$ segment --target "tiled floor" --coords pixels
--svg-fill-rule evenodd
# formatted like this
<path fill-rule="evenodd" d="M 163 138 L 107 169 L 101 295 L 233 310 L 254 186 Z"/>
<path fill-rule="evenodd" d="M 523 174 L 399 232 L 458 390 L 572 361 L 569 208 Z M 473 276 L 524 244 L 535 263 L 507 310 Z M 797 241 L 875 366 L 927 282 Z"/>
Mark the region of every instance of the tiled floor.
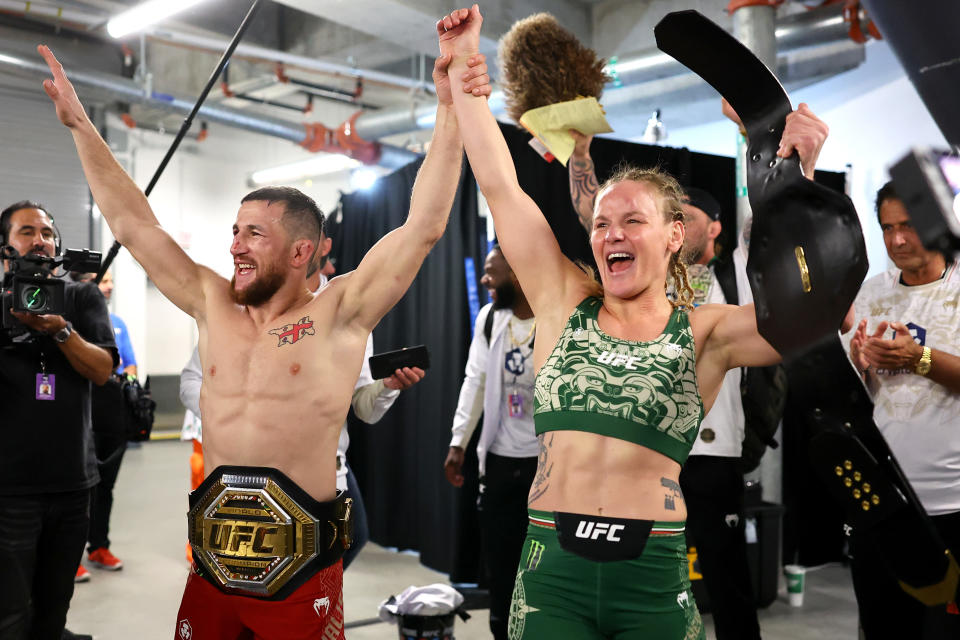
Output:
<path fill-rule="evenodd" d="M 188 568 L 184 557 L 186 500 L 190 444 L 175 442 L 152 442 L 127 452 L 117 485 L 111 531 L 112 551 L 124 561 L 124 569 L 114 573 L 91 568 L 92 580 L 76 587 L 68 618 L 68 628 L 77 633 L 92 633 L 97 640 L 156 640 L 173 638 L 175 618 Z M 768 640 L 856 640 L 856 610 L 848 570 L 832 566 L 808 573 L 804 607 L 791 608 L 783 596 L 759 614 L 764 638 Z M 408 586 L 445 581 L 446 576 L 421 566 L 414 555 L 392 553 L 372 544 L 365 548 L 344 578 L 347 623 L 375 617 L 379 603 L 389 595 L 398 593 Z M 456 634 L 458 640 L 477 640 L 490 638 L 486 625 L 486 611 L 478 611 L 468 623 L 457 621 Z M 397 639 L 396 627 L 380 623 L 349 629 L 346 636 L 352 640 Z M 711 619 L 705 615 L 709 638 L 713 638 Z"/>

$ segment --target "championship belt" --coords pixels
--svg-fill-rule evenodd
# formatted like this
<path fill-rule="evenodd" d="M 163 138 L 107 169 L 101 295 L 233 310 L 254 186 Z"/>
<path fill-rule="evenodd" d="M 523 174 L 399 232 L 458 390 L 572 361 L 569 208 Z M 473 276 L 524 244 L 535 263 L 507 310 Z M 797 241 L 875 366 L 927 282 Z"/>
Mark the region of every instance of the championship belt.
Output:
<path fill-rule="evenodd" d="M 350 546 L 352 538 L 351 500 L 342 491 L 331 501 L 319 503 L 279 470 L 265 467 L 218 466 L 189 497 L 188 536 L 198 572 L 224 593 L 270 599 L 283 599 L 320 570 L 336 563 Z"/>

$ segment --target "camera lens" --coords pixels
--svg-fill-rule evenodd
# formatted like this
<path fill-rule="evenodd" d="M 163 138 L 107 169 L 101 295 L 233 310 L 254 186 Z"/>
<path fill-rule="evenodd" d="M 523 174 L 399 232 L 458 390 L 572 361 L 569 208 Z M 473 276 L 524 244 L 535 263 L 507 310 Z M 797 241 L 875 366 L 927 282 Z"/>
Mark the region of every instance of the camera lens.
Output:
<path fill-rule="evenodd" d="M 44 310 L 47 306 L 48 302 L 47 292 L 41 287 L 37 286 L 29 286 L 21 289 L 20 296 L 23 307 L 29 311 L 36 312 Z"/>

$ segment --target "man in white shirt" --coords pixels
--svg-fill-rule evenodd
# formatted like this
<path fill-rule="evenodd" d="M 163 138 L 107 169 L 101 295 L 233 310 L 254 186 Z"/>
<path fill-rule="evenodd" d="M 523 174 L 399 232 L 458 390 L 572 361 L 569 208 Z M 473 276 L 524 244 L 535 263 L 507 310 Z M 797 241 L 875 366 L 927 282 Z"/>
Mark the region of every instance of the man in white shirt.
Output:
<path fill-rule="evenodd" d="M 457 488 L 463 485 L 462 467 L 467 444 L 483 412 L 483 426 L 477 447 L 480 481 L 479 513 L 483 564 L 487 572 L 490 597 L 490 628 L 496 640 L 506 640 L 511 598 L 528 521 L 527 496 L 536 471 L 539 448 L 533 421 L 533 390 L 535 375 L 532 359 L 536 323 L 529 305 L 499 247 L 495 246 L 487 256 L 481 282 L 490 292 L 493 302 L 481 309 L 477 317 L 457 409 L 454 418 L 449 452 L 444 465 L 447 480 Z"/>
<path fill-rule="evenodd" d="M 942 254 L 924 249 L 911 223 L 909 213 L 889 182 L 877 193 L 876 208 L 888 255 L 896 267 L 865 281 L 854 303 L 856 330 L 850 341 L 850 357 L 863 375 L 874 401 L 874 420 L 953 557 L 960 555 L 960 357 L 954 354 L 960 352 L 960 278 L 956 262 L 949 262 Z M 850 543 L 853 559 L 851 566 L 862 628 L 866 638 L 960 638 L 960 611 L 952 606 L 926 607 L 903 592 L 869 540 L 858 538 L 855 531 Z"/>

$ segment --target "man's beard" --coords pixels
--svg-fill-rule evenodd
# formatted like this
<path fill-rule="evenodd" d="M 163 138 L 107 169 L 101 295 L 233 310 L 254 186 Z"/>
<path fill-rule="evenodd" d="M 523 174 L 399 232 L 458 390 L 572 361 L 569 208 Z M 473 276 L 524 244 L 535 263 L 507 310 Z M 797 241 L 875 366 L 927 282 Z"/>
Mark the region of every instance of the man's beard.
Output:
<path fill-rule="evenodd" d="M 494 309 L 504 309 L 511 308 L 516 300 L 516 289 L 510 280 L 495 288 L 496 297 L 496 301 L 494 304 Z"/>
<path fill-rule="evenodd" d="M 693 245 L 689 246 L 684 246 L 681 258 L 688 264 L 694 264 L 698 263 L 704 254 L 705 250 L 705 246 L 696 246 Z"/>
<path fill-rule="evenodd" d="M 246 288 L 240 291 L 236 290 L 236 274 L 231 280 L 230 294 L 233 301 L 237 304 L 253 307 L 257 307 L 267 302 L 279 289 L 285 281 L 285 274 L 280 270 L 276 268 L 274 263 L 264 268 L 262 275 L 258 275 Z"/>

